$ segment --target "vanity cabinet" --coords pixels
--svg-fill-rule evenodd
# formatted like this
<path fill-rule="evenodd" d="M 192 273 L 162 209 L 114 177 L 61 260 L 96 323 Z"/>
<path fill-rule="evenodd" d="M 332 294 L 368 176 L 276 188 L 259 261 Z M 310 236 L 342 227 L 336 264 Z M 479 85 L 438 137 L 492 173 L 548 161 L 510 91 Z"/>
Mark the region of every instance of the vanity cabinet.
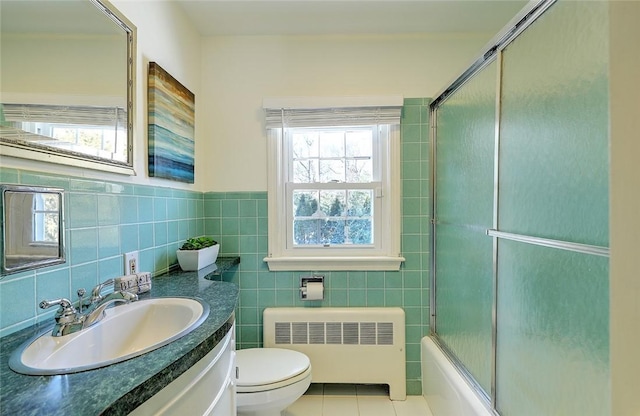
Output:
<path fill-rule="evenodd" d="M 144 403 L 129 414 L 136 416 L 161 415 L 185 415 L 236 416 L 235 355 L 235 324 L 216 347 L 207 354 L 189 369 Z"/>

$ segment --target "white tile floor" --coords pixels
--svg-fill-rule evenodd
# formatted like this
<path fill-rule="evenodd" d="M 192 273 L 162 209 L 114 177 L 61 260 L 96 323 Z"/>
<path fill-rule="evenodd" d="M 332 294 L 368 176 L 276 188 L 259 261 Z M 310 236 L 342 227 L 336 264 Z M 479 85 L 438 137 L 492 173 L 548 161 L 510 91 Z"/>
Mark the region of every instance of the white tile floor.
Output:
<path fill-rule="evenodd" d="M 406 401 L 390 401 L 387 386 L 375 385 L 327 384 L 312 384 L 305 394 L 297 401 L 286 409 L 283 415 L 290 416 L 432 416 L 426 402 L 422 396 L 408 396 Z"/>

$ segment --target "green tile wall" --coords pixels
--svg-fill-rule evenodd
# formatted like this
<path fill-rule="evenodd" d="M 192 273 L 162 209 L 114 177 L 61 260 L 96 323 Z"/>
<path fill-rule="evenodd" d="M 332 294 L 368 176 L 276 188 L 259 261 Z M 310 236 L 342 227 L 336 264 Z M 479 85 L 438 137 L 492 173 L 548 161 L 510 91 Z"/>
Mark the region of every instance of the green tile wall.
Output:
<path fill-rule="evenodd" d="M 54 311 L 41 311 L 36 304 L 41 298 L 74 297 L 78 287 L 90 287 L 102 280 L 123 274 L 122 253 L 139 249 L 141 269 L 160 274 L 176 263 L 175 252 L 182 240 L 192 235 L 210 234 L 221 243 L 221 254 L 241 255 L 241 265 L 221 278 L 237 283 L 241 289 L 237 315 L 239 349 L 261 345 L 262 310 L 269 306 L 400 306 L 406 311 L 407 394 L 421 394 L 420 367 L 420 338 L 428 333 L 429 311 L 428 266 L 429 262 L 428 107 L 429 99 L 405 99 L 402 120 L 402 250 L 406 260 L 399 272 L 313 272 L 325 274 L 326 283 L 326 299 L 320 302 L 303 302 L 299 300 L 299 272 L 269 272 L 263 260 L 267 252 L 267 192 L 191 192 L 166 188 L 81 179 L 13 169 L 0 168 L 0 182 L 62 187 L 66 190 L 67 248 L 68 262 L 64 265 L 11 275 L 0 281 L 0 335 L 5 335 L 44 319 L 51 319 Z"/>
<path fill-rule="evenodd" d="M 66 228 L 65 243 L 67 260 L 65 264 L 9 275 L 0 280 L 0 335 L 5 335 L 40 321 L 52 319 L 55 310 L 43 310 L 36 306 L 40 300 L 64 297 L 75 300 L 77 289 L 83 287 L 88 290 L 99 282 L 122 275 L 124 271 L 122 253 L 138 250 L 140 258 L 140 270 L 151 271 L 155 274 L 165 273 L 176 261 L 176 249 L 188 236 L 204 234 L 203 193 L 166 188 L 82 179 L 25 170 L 0 168 L 0 183 L 58 187 L 65 189 L 64 212 Z"/>

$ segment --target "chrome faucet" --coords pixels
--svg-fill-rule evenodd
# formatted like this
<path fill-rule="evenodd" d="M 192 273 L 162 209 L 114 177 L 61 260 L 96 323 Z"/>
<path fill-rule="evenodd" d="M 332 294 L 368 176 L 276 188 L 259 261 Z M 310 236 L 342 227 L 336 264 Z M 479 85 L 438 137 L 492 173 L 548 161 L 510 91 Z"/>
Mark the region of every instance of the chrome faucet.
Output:
<path fill-rule="evenodd" d="M 88 306 L 94 303 L 101 301 L 103 297 L 102 297 L 101 293 L 104 288 L 109 285 L 113 285 L 114 284 L 114 280 L 112 279 L 107 280 L 107 281 L 100 283 L 92 289 L 91 295 Z"/>
<path fill-rule="evenodd" d="M 84 315 L 83 329 L 93 325 L 101 320 L 105 315 L 105 309 L 112 304 L 117 303 L 127 303 L 138 300 L 138 295 L 125 291 L 115 291 L 103 297 L 100 295 L 99 300 L 89 305 Z"/>
<path fill-rule="evenodd" d="M 56 323 L 52 331 L 52 336 L 62 336 L 83 330 L 99 322 L 105 315 L 105 309 L 109 306 L 115 303 L 129 303 L 138 299 L 137 295 L 126 291 L 115 291 L 105 296 L 100 295 L 103 288 L 113 283 L 113 279 L 109 279 L 93 288 L 90 299 L 83 300 L 85 290 L 79 290 L 78 295 L 80 296 L 79 305 L 79 312 L 68 299 L 64 298 L 50 301 L 44 300 L 39 304 L 40 308 L 46 309 L 52 306 L 61 305 L 54 317 Z"/>

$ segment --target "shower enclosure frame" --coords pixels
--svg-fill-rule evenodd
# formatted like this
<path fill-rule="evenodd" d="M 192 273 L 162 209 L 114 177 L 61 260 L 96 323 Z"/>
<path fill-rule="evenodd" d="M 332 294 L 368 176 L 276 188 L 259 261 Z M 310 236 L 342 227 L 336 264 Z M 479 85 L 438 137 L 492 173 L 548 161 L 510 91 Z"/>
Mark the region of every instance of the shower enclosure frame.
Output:
<path fill-rule="evenodd" d="M 558 0 L 540 0 L 531 2 L 484 48 L 481 56 L 477 59 L 449 86 L 436 96 L 430 105 L 429 117 L 430 131 L 430 264 L 430 320 L 430 335 L 484 403 L 488 410 L 499 416 L 496 399 L 497 347 L 497 323 L 498 313 L 497 309 L 498 297 L 498 239 L 515 241 L 540 246 L 605 257 L 609 257 L 610 252 L 609 248 L 511 233 L 500 231 L 498 213 L 499 203 L 500 132 L 502 84 L 502 58 L 504 49 Z M 486 392 L 456 356 L 438 336 L 437 308 L 436 241 L 437 209 L 436 199 L 438 190 L 436 185 L 437 167 L 437 109 L 454 93 L 488 65 L 497 62 L 497 79 L 496 86 L 493 189 L 493 209 L 492 228 L 486 230 L 486 235 L 493 238 L 493 259 L 491 325 L 491 381 L 490 392 Z"/>

